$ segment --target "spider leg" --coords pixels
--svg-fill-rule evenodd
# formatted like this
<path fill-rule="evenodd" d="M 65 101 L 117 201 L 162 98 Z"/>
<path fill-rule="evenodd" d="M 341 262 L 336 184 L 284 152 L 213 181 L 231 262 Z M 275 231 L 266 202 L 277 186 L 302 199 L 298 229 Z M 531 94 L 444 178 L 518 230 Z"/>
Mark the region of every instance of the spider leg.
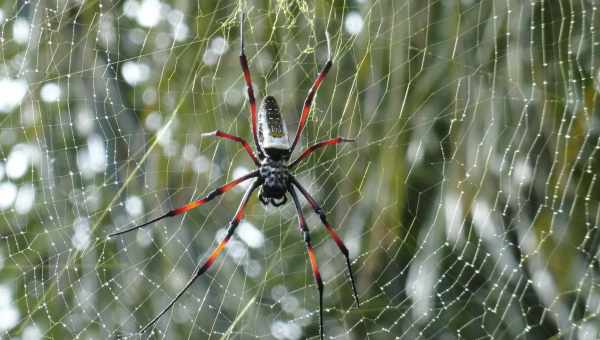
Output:
<path fill-rule="evenodd" d="M 252 193 L 258 187 L 259 182 L 255 181 L 251 187 L 246 191 L 235 214 L 234 218 L 230 221 L 226 236 L 225 237 L 212 252 L 203 264 L 198 264 L 191 277 L 182 290 L 179 291 L 177 295 L 173 298 L 167 306 L 162 309 L 160 313 L 141 329 L 140 334 L 142 334 L 155 324 L 178 300 L 195 281 L 199 277 L 207 271 L 211 266 L 222 251 L 234 233 L 244 213 L 244 209 Z"/>
<path fill-rule="evenodd" d="M 324 337 L 323 326 L 323 284 L 319 270 L 316 258 L 311 242 L 309 230 L 306 223 L 299 200 L 295 191 L 293 187 L 289 185 L 289 192 L 292 198 L 297 211 L 299 226 L 300 230 L 303 234 L 304 239 L 309 257 L 313 273 L 318 288 L 319 294 L 319 317 L 320 315 L 319 324 L 320 338 L 323 339 Z"/>
<path fill-rule="evenodd" d="M 354 142 L 354 139 L 349 139 L 341 137 L 336 138 L 322 141 L 315 144 L 305 149 L 299 157 L 295 160 L 288 166 L 290 169 L 294 167 L 299 163 L 306 158 L 313 152 L 317 149 L 329 145 L 333 145 L 338 144 L 344 142 Z"/>
<path fill-rule="evenodd" d="M 318 76 L 315 80 L 309 91 L 307 96 L 304 102 L 302 113 L 300 118 L 299 123 L 293 143 L 290 149 L 290 154 L 292 153 L 301 136 L 309 114 L 314 97 L 322 82 L 324 80 L 332 65 L 331 46 L 329 35 L 326 30 L 326 36 L 328 51 L 328 59 L 326 63 L 323 67 Z"/>
<path fill-rule="evenodd" d="M 242 145 L 254 162 L 256 166 L 259 166 L 260 164 L 257 158 L 249 144 L 243 138 L 225 133 L 219 130 L 216 130 L 211 132 L 202 134 L 203 137 L 213 136 L 222 138 L 230 140 L 241 143 Z"/>
<path fill-rule="evenodd" d="M 345 258 L 352 287 L 353 294 L 358 308 L 360 304 L 353 275 L 348 249 L 337 233 L 328 222 L 325 214 L 323 210 L 315 200 L 301 184 L 292 176 L 289 177 L 293 185 L 298 188 L 303 195 L 309 203 L 316 214 L 318 214 L 322 223 L 325 227 L 328 232 L 333 239 Z"/>
<path fill-rule="evenodd" d="M 142 224 L 117 232 L 109 234 L 108 237 L 114 237 L 139 229 L 163 219 L 168 217 L 172 217 L 178 215 L 205 204 L 220 195 L 230 190 L 245 180 L 258 176 L 258 170 L 238 178 L 214 190 L 201 199 L 195 200 L 185 205 L 170 211 L 156 218 Z"/>
<path fill-rule="evenodd" d="M 250 71 L 248 65 L 247 59 L 245 54 L 244 45 L 243 28 L 244 14 L 242 11 L 240 21 L 240 45 L 241 45 L 239 58 L 243 74 L 247 89 L 247 93 L 250 107 L 252 128 L 253 137 L 256 147 L 257 152 L 262 159 L 264 154 L 259 146 L 257 131 L 257 113 L 256 102 L 253 89 Z"/>

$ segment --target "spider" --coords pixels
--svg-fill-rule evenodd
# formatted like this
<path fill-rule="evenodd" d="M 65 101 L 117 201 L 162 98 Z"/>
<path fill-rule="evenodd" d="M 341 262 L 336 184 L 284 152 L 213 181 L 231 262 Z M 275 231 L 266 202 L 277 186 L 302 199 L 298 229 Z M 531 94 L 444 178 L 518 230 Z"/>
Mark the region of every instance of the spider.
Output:
<path fill-rule="evenodd" d="M 247 180 L 253 179 L 252 183 L 246 191 L 233 218 L 229 224 L 226 235 L 205 261 L 198 264 L 188 282 L 159 314 L 141 329 L 140 333 L 144 333 L 158 321 L 177 301 L 196 280 L 209 269 L 233 235 L 244 213 L 244 209 L 254 190 L 259 189 L 259 200 L 265 205 L 281 206 L 287 202 L 287 192 L 291 197 L 297 212 L 299 228 L 303 236 L 313 274 L 319 292 L 319 334 L 323 340 L 323 284 L 311 240 L 296 189 L 302 194 L 319 218 L 345 258 L 354 298 L 358 307 L 360 304 L 353 275 L 348 250 L 343 241 L 329 223 L 323 210 L 317 202 L 290 172 L 314 151 L 325 146 L 346 142 L 351 142 L 355 140 L 339 137 L 322 141 L 307 148 L 294 161 L 289 162 L 291 156 L 300 139 L 308 117 L 315 94 L 332 66 L 330 35 L 326 32 L 328 59 L 315 80 L 306 97 L 295 136 L 290 147 L 286 126 L 274 97 L 266 95 L 261 104 L 258 113 L 248 64 L 244 50 L 243 27 L 244 16 L 242 12 L 240 28 L 240 62 L 247 89 L 252 126 L 252 133 L 256 148 L 256 155 L 245 139 L 216 130 L 202 135 L 221 138 L 240 143 L 256 165 L 257 170 L 236 179 L 210 192 L 205 196 L 142 224 L 110 234 L 110 238 L 142 228 L 165 218 L 176 216 L 203 205 Z"/>

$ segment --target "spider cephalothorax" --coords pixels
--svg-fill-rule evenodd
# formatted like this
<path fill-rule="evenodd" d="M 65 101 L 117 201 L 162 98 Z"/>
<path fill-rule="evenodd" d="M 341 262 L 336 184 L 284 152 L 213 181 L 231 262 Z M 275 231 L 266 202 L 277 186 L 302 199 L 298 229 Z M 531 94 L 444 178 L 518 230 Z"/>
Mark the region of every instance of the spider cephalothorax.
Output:
<path fill-rule="evenodd" d="M 271 158 L 265 158 L 261 163 L 259 170 L 259 177 L 262 181 L 262 185 L 260 189 L 259 196 L 260 201 L 265 205 L 269 205 L 269 202 L 275 206 L 279 206 L 285 204 L 287 201 L 286 192 L 288 191 L 289 183 L 289 174 L 286 162 L 282 160 L 275 160 Z"/>
<path fill-rule="evenodd" d="M 287 202 L 286 194 L 290 194 L 298 216 L 299 228 L 302 233 L 319 293 L 319 333 L 323 340 L 323 284 L 309 233 L 296 190 L 299 190 L 319 218 L 345 258 L 356 303 L 359 304 L 358 295 L 356 291 L 348 250 L 337 233 L 328 222 L 324 211 L 310 194 L 290 172 L 299 163 L 317 149 L 327 145 L 332 145 L 353 140 L 339 137 L 322 141 L 307 148 L 292 162 L 288 162 L 300 138 L 310 112 L 310 108 L 316 92 L 332 65 L 329 37 L 326 33 L 329 58 L 311 87 L 305 100 L 294 139 L 290 147 L 286 126 L 276 100 L 271 96 L 266 96 L 261 104 L 258 115 L 250 73 L 244 51 L 243 29 L 240 34 L 241 38 L 241 49 L 240 60 L 247 89 L 256 154 L 244 139 L 218 130 L 203 135 L 223 138 L 241 143 L 256 166 L 257 170 L 236 179 L 212 191 L 205 196 L 173 210 L 145 223 L 108 235 L 112 237 L 138 229 L 165 218 L 182 214 L 210 201 L 246 180 L 255 179 L 247 189 L 233 218 L 230 222 L 225 237 L 211 253 L 204 263 L 199 263 L 188 282 L 162 311 L 139 332 L 144 332 L 157 322 L 162 315 L 168 311 L 193 283 L 196 279 L 208 270 L 222 251 L 233 235 L 243 215 L 244 209 L 250 197 L 255 190 L 260 188 L 259 199 L 265 205 L 272 204 L 279 207 Z"/>

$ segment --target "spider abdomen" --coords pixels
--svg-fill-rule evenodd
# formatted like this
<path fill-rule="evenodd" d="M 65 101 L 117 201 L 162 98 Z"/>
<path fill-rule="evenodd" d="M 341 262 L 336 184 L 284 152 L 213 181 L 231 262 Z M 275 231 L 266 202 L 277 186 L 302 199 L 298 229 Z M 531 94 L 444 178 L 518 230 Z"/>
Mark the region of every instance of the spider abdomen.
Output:
<path fill-rule="evenodd" d="M 284 204 L 286 200 L 285 194 L 288 189 L 289 181 L 289 174 L 287 165 L 281 161 L 276 161 L 267 158 L 259 168 L 259 175 L 262 180 L 262 185 L 260 195 L 259 194 L 261 201 L 265 204 L 271 203 L 276 206 Z"/>
<path fill-rule="evenodd" d="M 266 96 L 263 100 L 260 106 L 257 119 L 258 127 L 258 135 L 260 147 L 272 158 L 278 159 L 281 156 L 286 155 L 290 147 L 288 139 L 287 128 L 282 116 L 277 102 L 273 96 Z"/>

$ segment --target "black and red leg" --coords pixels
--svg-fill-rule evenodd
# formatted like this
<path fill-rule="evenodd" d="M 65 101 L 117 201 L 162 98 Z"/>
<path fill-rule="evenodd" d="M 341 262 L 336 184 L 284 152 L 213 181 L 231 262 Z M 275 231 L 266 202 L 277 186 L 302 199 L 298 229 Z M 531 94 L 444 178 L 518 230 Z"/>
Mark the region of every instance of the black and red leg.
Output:
<path fill-rule="evenodd" d="M 177 216 L 197 207 L 201 206 L 233 188 L 239 184 L 251 178 L 258 176 L 258 170 L 238 178 L 212 191 L 204 197 L 172 210 L 154 219 L 139 225 L 117 232 L 107 235 L 110 237 L 114 237 L 120 235 L 139 229 L 168 217 Z"/>
<path fill-rule="evenodd" d="M 321 340 L 324 336 L 323 327 L 323 284 L 313 247 L 312 246 L 309 230 L 306 223 L 298 197 L 293 187 L 289 186 L 289 192 L 292 198 L 297 211 L 299 226 L 301 232 L 302 232 L 314 277 L 319 293 L 319 329 Z"/>
<path fill-rule="evenodd" d="M 326 32 L 327 45 L 328 51 L 328 59 L 310 89 L 304 103 L 301 115 L 294 140 L 290 149 L 290 154 L 292 153 L 299 140 L 301 136 L 310 112 L 311 106 L 317 91 L 319 88 L 322 82 L 326 77 L 332 65 L 331 49 L 330 40 L 328 33 Z"/>
<path fill-rule="evenodd" d="M 190 279 L 184 287 L 170 302 L 166 307 L 162 309 L 160 313 L 145 326 L 141 329 L 140 333 L 144 333 L 146 331 L 156 323 L 178 300 L 195 281 L 199 277 L 209 269 L 223 250 L 232 237 L 244 214 L 244 209 L 250 197 L 255 189 L 259 186 L 259 182 L 255 181 L 249 189 L 245 193 L 235 214 L 233 219 L 230 221 L 226 236 L 211 253 L 204 263 L 199 264 L 195 269 Z"/>
<path fill-rule="evenodd" d="M 289 165 L 290 169 L 294 167 L 303 160 L 308 157 L 311 153 L 320 148 L 329 145 L 333 145 L 338 144 L 344 142 L 354 142 L 354 139 L 349 139 L 341 137 L 335 138 L 319 142 L 305 149 L 300 156 Z"/>
<path fill-rule="evenodd" d="M 312 208 L 319 217 L 321 221 L 332 238 L 344 256 L 345 258 L 352 287 L 353 293 L 357 306 L 360 306 L 360 304 L 357 292 L 354 278 L 353 274 L 348 250 L 344 243 L 339 236 L 335 230 L 328 222 L 326 218 L 326 214 L 316 201 L 309 193 L 294 177 L 290 177 L 293 185 L 300 190 L 300 191 L 309 203 Z"/>
<path fill-rule="evenodd" d="M 253 89 L 250 71 L 248 65 L 247 59 L 245 53 L 244 45 L 243 26 L 244 15 L 242 12 L 241 16 L 240 31 L 240 45 L 241 45 L 239 58 L 241 66 L 243 72 L 243 76 L 246 84 L 250 110 L 251 116 L 252 131 L 253 137 L 255 144 L 257 153 L 262 160 L 263 156 L 263 153 L 259 145 L 257 130 L 257 107 Z"/>
<path fill-rule="evenodd" d="M 226 139 L 240 143 L 247 152 L 257 166 L 261 165 L 260 164 L 259 161 L 247 141 L 240 137 L 225 133 L 225 132 L 218 130 L 217 130 L 207 133 L 203 133 L 202 136 L 213 136 L 222 138 Z"/>

